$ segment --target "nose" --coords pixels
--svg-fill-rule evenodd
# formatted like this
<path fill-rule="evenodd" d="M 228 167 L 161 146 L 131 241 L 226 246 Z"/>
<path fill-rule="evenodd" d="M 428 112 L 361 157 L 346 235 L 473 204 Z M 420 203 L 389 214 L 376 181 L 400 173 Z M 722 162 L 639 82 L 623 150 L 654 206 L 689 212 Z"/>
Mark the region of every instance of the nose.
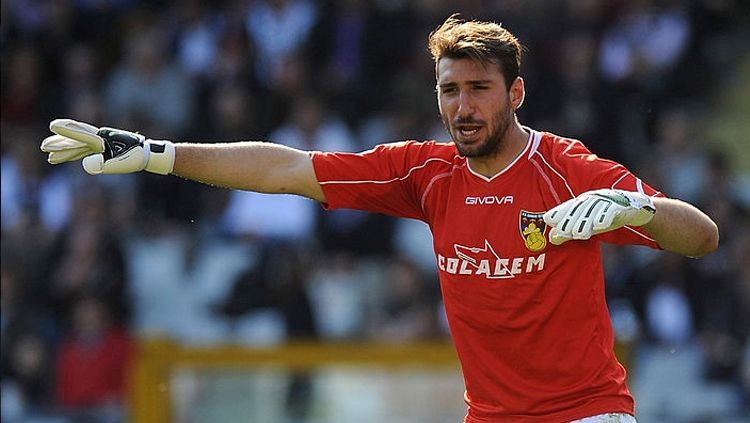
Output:
<path fill-rule="evenodd" d="M 474 112 L 474 104 L 469 92 L 465 91 L 461 91 L 458 96 L 458 101 L 457 116 L 459 117 L 472 115 Z"/>

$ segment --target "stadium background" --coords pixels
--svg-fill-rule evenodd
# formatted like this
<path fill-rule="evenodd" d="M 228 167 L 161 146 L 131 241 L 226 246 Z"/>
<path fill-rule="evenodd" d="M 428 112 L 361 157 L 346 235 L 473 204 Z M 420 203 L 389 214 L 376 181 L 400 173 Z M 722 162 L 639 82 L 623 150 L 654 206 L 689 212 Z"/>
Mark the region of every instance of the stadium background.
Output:
<path fill-rule="evenodd" d="M 722 236 L 719 251 L 699 261 L 641 249 L 604 247 L 609 302 L 621 356 L 628 364 L 640 422 L 747 422 L 750 402 L 750 140 L 750 7 L 741 0 L 593 0 L 521 1 L 359 0 L 326 1 L 284 0 L 188 1 L 6 0 L 2 2 L 0 41 L 2 45 L 2 421 L 7 422 L 50 422 L 201 421 L 349 421 L 458 422 L 462 417 L 461 380 L 447 340 L 428 233 L 420 223 L 349 211 L 327 213 L 305 199 L 234 192 L 149 174 L 89 177 L 75 163 L 51 167 L 37 148 L 51 118 L 62 117 L 137 130 L 153 138 L 199 141 L 266 139 L 306 149 L 361 151 L 386 140 L 445 138 L 435 107 L 433 65 L 425 48 L 427 34 L 451 13 L 503 22 L 528 48 L 522 71 L 529 92 L 519 117 L 526 125 L 582 139 L 596 154 L 621 161 L 664 193 L 698 204 L 719 224 Z"/>

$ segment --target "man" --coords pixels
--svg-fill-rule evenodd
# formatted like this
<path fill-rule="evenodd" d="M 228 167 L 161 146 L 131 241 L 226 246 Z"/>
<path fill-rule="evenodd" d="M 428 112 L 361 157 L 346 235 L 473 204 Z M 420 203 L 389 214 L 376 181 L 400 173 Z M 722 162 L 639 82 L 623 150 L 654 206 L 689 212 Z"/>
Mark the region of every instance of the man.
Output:
<path fill-rule="evenodd" d="M 404 142 L 381 145 L 362 153 L 305 152 L 270 143 L 193 144 L 151 140 L 126 131 L 96 127 L 69 120 L 54 120 L 50 128 L 56 133 L 41 144 L 51 163 L 81 159 L 89 174 L 143 171 L 180 176 L 219 186 L 269 193 L 293 193 L 316 200 L 329 209 L 347 207 L 422 220 L 431 227 L 444 304 L 466 383 L 467 422 L 633 422 L 634 403 L 625 383 L 625 371 L 613 354 L 613 335 L 605 301 L 599 242 L 646 245 L 697 258 L 717 249 L 718 228 L 705 214 L 687 203 L 664 197 L 619 164 L 593 155 L 578 141 L 539 132 L 519 124 L 514 113 L 524 100 L 524 81 L 519 75 L 521 46 L 515 37 L 496 23 L 459 20 L 452 16 L 430 35 L 429 46 L 436 65 L 438 109 L 453 142 Z"/>

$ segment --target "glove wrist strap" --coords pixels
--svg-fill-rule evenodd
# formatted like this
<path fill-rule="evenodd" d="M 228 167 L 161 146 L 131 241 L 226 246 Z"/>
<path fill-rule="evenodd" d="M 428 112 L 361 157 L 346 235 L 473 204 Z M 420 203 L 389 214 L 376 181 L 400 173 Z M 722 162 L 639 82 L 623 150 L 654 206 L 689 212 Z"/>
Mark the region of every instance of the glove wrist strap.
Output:
<path fill-rule="evenodd" d="M 144 157 L 146 164 L 144 169 L 149 172 L 166 175 L 172 172 L 175 159 L 175 148 L 172 142 L 164 140 L 155 140 L 147 139 L 144 143 Z"/>

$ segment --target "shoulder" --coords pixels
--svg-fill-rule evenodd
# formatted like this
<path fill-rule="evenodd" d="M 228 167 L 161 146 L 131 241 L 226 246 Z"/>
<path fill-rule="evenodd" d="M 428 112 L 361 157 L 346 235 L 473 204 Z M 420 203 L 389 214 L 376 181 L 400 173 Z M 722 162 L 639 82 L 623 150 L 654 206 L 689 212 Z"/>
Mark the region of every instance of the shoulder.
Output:
<path fill-rule="evenodd" d="M 568 174 L 572 172 L 577 174 L 582 173 L 587 174 L 600 167 L 610 168 L 619 164 L 599 157 L 588 149 L 586 145 L 578 139 L 563 137 L 547 132 L 539 132 L 538 140 L 533 147 L 529 155 L 529 159 L 556 173 Z"/>
<path fill-rule="evenodd" d="M 410 140 L 380 144 L 369 150 L 356 153 L 332 152 L 312 152 L 311 156 L 319 181 L 342 180 L 405 180 L 418 175 L 422 177 L 434 173 L 443 173 L 455 166 L 465 159 L 459 156 L 454 146 L 450 143 L 445 143 L 434 141 L 420 141 Z"/>
<path fill-rule="evenodd" d="M 632 180 L 634 184 L 640 184 L 625 166 L 615 161 L 599 157 L 588 149 L 580 140 L 562 137 L 549 133 L 543 133 L 536 151 L 530 155 L 530 160 L 538 162 L 539 168 L 548 175 L 553 184 L 558 184 L 574 196 L 588 190 L 602 188 L 611 188 Z"/>
<path fill-rule="evenodd" d="M 380 144 L 367 151 L 372 151 L 388 153 L 392 153 L 415 154 L 423 156 L 430 156 L 451 158 L 458 155 L 457 151 L 453 143 L 443 142 L 432 140 L 421 141 L 413 140 L 405 140 Z"/>
<path fill-rule="evenodd" d="M 532 153 L 536 153 L 546 158 L 554 161 L 565 160 L 595 159 L 598 157 L 590 151 L 583 142 L 577 139 L 564 137 L 547 132 L 539 132 L 539 140 L 537 148 Z"/>
<path fill-rule="evenodd" d="M 559 199 L 563 199 L 569 196 L 573 197 L 585 190 L 586 186 L 596 177 L 598 165 L 601 160 L 595 155 L 579 140 L 560 136 L 547 132 L 537 132 L 532 148 L 529 154 L 529 159 L 544 176 L 549 185 Z"/>
<path fill-rule="evenodd" d="M 400 163 L 406 166 L 418 166 L 428 164 L 435 164 L 442 163 L 451 166 L 457 162 L 463 160 L 452 143 L 442 142 L 431 140 L 424 141 L 408 140 L 403 141 L 380 144 L 372 149 L 359 154 L 375 156 L 394 163 Z"/>

